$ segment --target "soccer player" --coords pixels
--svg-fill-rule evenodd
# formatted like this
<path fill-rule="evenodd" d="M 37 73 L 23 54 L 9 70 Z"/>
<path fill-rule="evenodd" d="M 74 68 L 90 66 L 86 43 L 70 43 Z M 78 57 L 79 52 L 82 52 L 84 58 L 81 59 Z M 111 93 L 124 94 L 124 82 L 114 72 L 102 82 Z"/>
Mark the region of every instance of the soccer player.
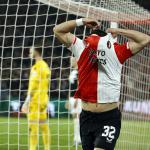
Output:
<path fill-rule="evenodd" d="M 71 72 L 69 76 L 69 80 L 71 87 L 71 89 L 69 101 L 68 104 L 69 102 L 68 106 L 69 104 L 68 108 L 71 114 L 72 114 L 74 126 L 74 142 L 75 146 L 79 146 L 77 145 L 81 144 L 80 132 L 79 123 L 79 116 L 81 112 L 82 108 L 81 110 L 81 100 L 79 99 L 77 99 L 73 97 L 78 84 L 77 81 L 78 76 L 77 65 L 76 59 L 75 57 L 71 57 L 71 66 L 73 70 Z"/>
<path fill-rule="evenodd" d="M 48 67 L 47 63 L 43 60 L 42 55 L 42 49 L 40 48 L 33 48 L 33 46 L 30 50 L 30 55 L 31 59 L 35 59 L 35 63 L 32 67 L 31 69 L 29 81 L 29 85 L 27 97 L 22 107 L 22 112 L 27 113 L 28 121 L 29 125 L 30 143 L 30 150 L 36 150 L 37 144 L 38 144 L 38 140 L 39 128 L 41 129 L 42 133 L 44 146 L 45 150 L 49 150 L 50 148 L 50 133 L 47 118 L 47 107 L 49 98 L 48 96 L 48 92 L 51 74 L 50 68 Z"/>
<path fill-rule="evenodd" d="M 115 145 L 120 133 L 121 123 L 121 114 L 118 108 L 118 103 L 120 94 L 121 78 L 121 71 L 123 63 L 129 58 L 137 53 L 150 43 L 150 36 L 144 34 L 137 31 L 132 30 L 120 29 L 115 29 L 111 28 L 107 29 L 107 34 L 99 30 L 100 26 L 98 22 L 92 19 L 86 18 L 80 18 L 82 19 L 73 20 L 62 23 L 54 27 L 54 32 L 59 41 L 67 46 L 73 53 L 77 60 L 78 66 L 78 78 L 79 82 L 77 90 L 74 97 L 82 99 L 82 111 L 80 115 L 80 130 L 82 145 L 83 150 L 114 150 Z M 87 37 L 83 40 L 80 39 L 70 32 L 79 26 L 86 26 L 93 29 L 92 34 Z M 118 44 L 115 39 L 116 35 L 126 36 L 129 40 L 128 42 L 121 45 Z"/>

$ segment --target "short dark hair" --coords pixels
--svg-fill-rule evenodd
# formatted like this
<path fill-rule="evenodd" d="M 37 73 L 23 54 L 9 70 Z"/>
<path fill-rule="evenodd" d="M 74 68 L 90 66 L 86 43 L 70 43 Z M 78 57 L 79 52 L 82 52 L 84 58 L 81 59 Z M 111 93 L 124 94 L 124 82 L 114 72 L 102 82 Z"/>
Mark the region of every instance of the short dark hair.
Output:
<path fill-rule="evenodd" d="M 103 37 L 107 35 L 107 33 L 105 31 L 98 29 L 94 30 L 92 30 L 91 34 L 95 34 L 101 37 Z"/>

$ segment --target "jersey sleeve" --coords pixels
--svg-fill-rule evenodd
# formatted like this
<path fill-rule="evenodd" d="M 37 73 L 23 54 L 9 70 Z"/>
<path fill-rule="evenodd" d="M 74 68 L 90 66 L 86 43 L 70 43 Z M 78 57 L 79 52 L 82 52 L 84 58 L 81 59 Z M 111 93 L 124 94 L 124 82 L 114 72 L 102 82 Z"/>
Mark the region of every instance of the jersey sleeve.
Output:
<path fill-rule="evenodd" d="M 85 44 L 84 44 L 83 40 L 79 39 L 80 38 L 75 37 L 73 41 L 71 46 L 68 48 L 74 55 L 78 60 L 81 54 L 85 48 Z"/>
<path fill-rule="evenodd" d="M 116 54 L 121 64 L 122 64 L 129 58 L 133 56 L 133 55 L 130 49 L 129 50 L 128 41 L 127 43 L 120 45 L 116 43 L 114 45 Z"/>

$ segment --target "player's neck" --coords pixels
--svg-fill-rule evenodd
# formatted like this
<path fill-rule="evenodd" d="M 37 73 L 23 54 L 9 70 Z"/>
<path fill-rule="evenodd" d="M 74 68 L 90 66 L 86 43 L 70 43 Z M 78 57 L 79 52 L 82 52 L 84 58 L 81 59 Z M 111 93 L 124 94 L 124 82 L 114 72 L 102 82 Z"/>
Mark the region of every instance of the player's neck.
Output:
<path fill-rule="evenodd" d="M 42 60 L 42 57 L 38 56 L 37 58 L 36 56 L 36 63 Z"/>

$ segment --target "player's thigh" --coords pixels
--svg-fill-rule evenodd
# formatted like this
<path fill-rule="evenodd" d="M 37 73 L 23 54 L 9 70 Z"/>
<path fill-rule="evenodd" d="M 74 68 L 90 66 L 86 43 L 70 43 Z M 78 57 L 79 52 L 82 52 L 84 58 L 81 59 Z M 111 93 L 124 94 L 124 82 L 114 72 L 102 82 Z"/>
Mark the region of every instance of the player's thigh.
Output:
<path fill-rule="evenodd" d="M 109 118 L 111 119 L 106 118 L 108 119 L 104 121 L 101 126 L 97 131 L 96 133 L 95 131 L 96 139 L 94 145 L 95 148 L 98 148 L 106 150 L 114 150 L 114 148 L 118 139 L 118 138 L 120 134 L 121 126 L 121 114 L 119 110 L 115 110 L 113 114 L 110 114 L 110 116 L 112 115 L 114 116 Z"/>
<path fill-rule="evenodd" d="M 80 122 L 80 134 L 82 145 L 82 149 L 85 150 L 94 150 L 94 139 L 93 135 L 89 132 L 88 131 L 90 130 L 90 126 L 89 128 L 86 124 L 81 124 L 81 120 Z"/>
<path fill-rule="evenodd" d="M 40 107 L 40 111 L 39 114 L 40 112 L 39 119 L 40 121 L 44 121 L 47 120 L 47 105 L 46 104 L 42 104 Z"/>
<path fill-rule="evenodd" d="M 88 117 L 83 111 L 80 115 L 80 134 L 82 145 L 82 149 L 85 150 L 94 150 L 94 141 L 95 139 L 92 133 L 91 128 L 92 128 L 91 126 L 92 124 L 90 123 L 90 119 L 88 119 Z"/>
<path fill-rule="evenodd" d="M 122 123 L 118 120 L 114 120 L 113 122 L 113 120 L 109 123 L 107 123 L 102 126 L 102 129 L 100 133 L 99 131 L 99 135 L 96 138 L 94 146 L 96 148 L 104 149 L 105 150 L 114 150 L 114 148 L 116 144 L 118 138 L 120 134 L 121 124 Z M 96 149 L 98 150 L 100 149 Z"/>
<path fill-rule="evenodd" d="M 30 123 L 31 120 L 31 122 L 34 121 L 38 121 L 38 115 L 39 117 L 38 112 L 38 106 L 34 104 L 31 103 L 29 107 L 28 119 Z"/>
<path fill-rule="evenodd" d="M 46 120 L 47 118 L 47 105 L 46 104 L 42 104 L 38 105 L 39 104 L 32 104 L 31 102 L 29 109 L 28 120 L 31 121 L 37 121 L 38 122 L 40 120 Z"/>
<path fill-rule="evenodd" d="M 103 150 L 105 149 L 98 148 L 94 148 L 94 150 Z"/>
<path fill-rule="evenodd" d="M 94 150 L 94 145 L 92 136 L 87 136 L 89 135 L 85 136 L 81 135 L 82 147 L 83 150 Z"/>

